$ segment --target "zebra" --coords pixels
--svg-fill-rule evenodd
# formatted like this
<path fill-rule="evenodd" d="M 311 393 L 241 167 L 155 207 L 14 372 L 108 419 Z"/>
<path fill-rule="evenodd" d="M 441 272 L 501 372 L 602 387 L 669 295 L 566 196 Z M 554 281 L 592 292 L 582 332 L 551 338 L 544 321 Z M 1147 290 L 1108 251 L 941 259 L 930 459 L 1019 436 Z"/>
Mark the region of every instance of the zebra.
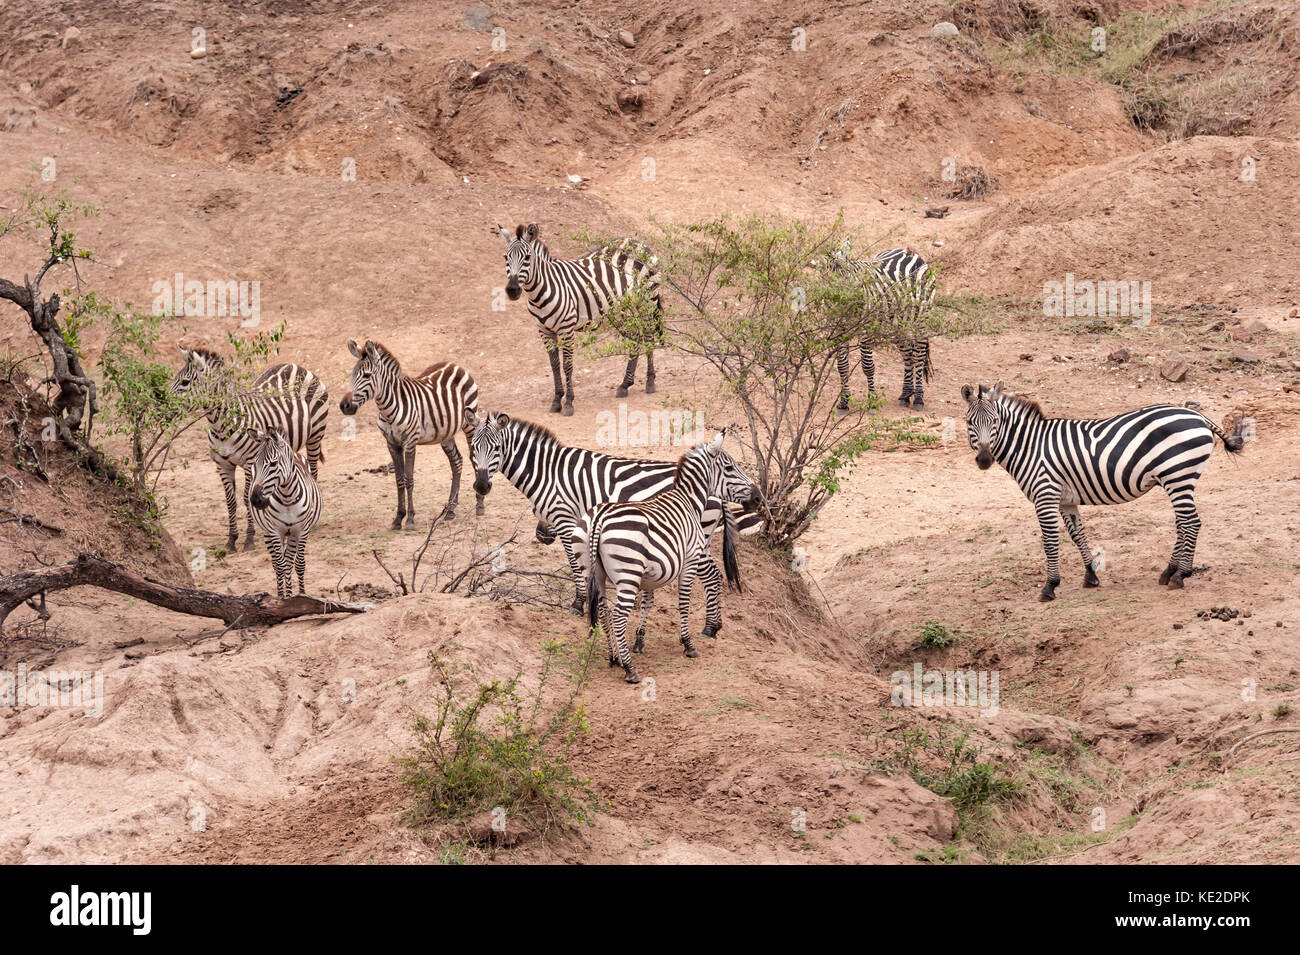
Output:
<path fill-rule="evenodd" d="M 847 245 L 829 253 L 826 262 L 830 269 L 869 279 L 870 289 L 878 311 L 901 321 L 903 329 L 913 331 L 918 329 L 925 314 L 932 304 L 937 288 L 934 272 L 916 252 L 899 248 L 884 250 L 870 259 L 858 260 L 849 258 Z M 903 390 L 898 400 L 900 406 L 923 409 L 923 383 L 930 380 L 933 370 L 928 337 L 904 337 L 895 342 L 903 358 L 904 370 Z M 838 410 L 849 409 L 850 347 L 847 343 L 835 354 L 841 385 Z M 862 370 L 867 378 L 869 395 L 875 392 L 874 340 L 864 337 L 859 343 Z"/>
<path fill-rule="evenodd" d="M 526 292 L 530 311 L 550 360 L 555 394 L 549 412 L 572 416 L 574 399 L 572 361 L 575 332 L 595 328 L 610 305 L 639 283 L 650 285 L 655 308 L 655 325 L 646 342 L 630 354 L 625 375 L 615 394 L 624 398 L 633 383 L 640 350 L 646 350 L 646 394 L 655 393 L 654 345 L 663 335 L 660 277 L 646 249 L 629 239 L 616 246 L 607 246 L 574 260 L 553 259 L 539 237 L 539 226 L 535 224 L 517 226 L 513 235 L 499 224 L 490 230 L 506 242 L 507 295 L 513 302 Z"/>
<path fill-rule="evenodd" d="M 570 610 L 574 615 L 582 615 L 585 601 L 584 576 L 574 549 L 574 530 L 590 508 L 601 502 L 644 500 L 670 488 L 677 468 L 674 462 L 630 460 L 565 445 L 546 427 L 498 413 L 476 418 L 471 446 L 472 463 L 476 473 L 474 488 L 479 494 L 489 494 L 495 474 L 500 472 L 531 502 L 540 522 L 535 535 L 541 543 L 551 543 L 558 535 L 575 582 L 575 596 Z M 721 453 L 724 469 L 724 484 L 715 507 L 709 508 L 710 536 L 719 523 L 735 524 L 734 533 L 724 534 L 724 565 L 734 561 L 734 547 L 741 528 L 752 523 L 723 506 L 724 502 L 736 503 L 752 513 L 759 503 L 758 489 L 725 451 Z M 700 573 L 707 589 L 717 587 L 721 576 L 707 552 Z M 721 624 L 705 635 L 712 638 Z M 738 571 L 731 583 L 738 586 Z"/>
<path fill-rule="evenodd" d="M 260 438 L 259 449 L 251 467 L 251 491 L 249 496 L 254 520 L 263 533 L 277 579 L 277 596 L 287 598 L 293 596 L 292 579 L 296 569 L 299 595 L 305 593 L 306 537 L 318 524 L 322 511 L 321 491 L 307 464 L 293 450 L 286 432 L 277 426 Z"/>
<path fill-rule="evenodd" d="M 249 504 L 250 471 L 259 446 L 258 434 L 274 427 L 284 430 L 294 451 L 305 450 L 313 479 L 318 476 L 318 464 L 324 460 L 322 445 L 328 413 L 329 397 L 324 383 L 310 371 L 292 363 L 270 365 L 257 376 L 249 392 L 238 392 L 227 377 L 224 360 L 215 352 L 202 348 L 179 348 L 184 360 L 169 389 L 173 395 L 194 394 L 207 416 L 210 455 L 216 465 L 223 485 L 228 519 L 227 550 L 235 550 L 238 535 L 235 469 L 244 470 L 244 503 L 248 518 L 243 551 L 252 551 L 254 544 L 254 520 Z"/>
<path fill-rule="evenodd" d="M 992 387 L 963 385 L 968 438 L 978 466 L 985 471 L 997 460 L 1013 477 L 1037 511 L 1049 573 L 1039 599 L 1050 602 L 1060 581 L 1058 559 L 1058 513 L 1081 554 L 1085 569 L 1084 587 L 1097 587 L 1099 582 L 1078 506 L 1116 504 L 1137 499 L 1158 483 L 1169 496 L 1175 512 L 1176 543 L 1168 565 L 1159 578 L 1160 584 L 1179 589 L 1191 572 L 1200 523 L 1192 494 L 1218 436 L 1229 453 L 1240 454 L 1244 443 L 1238 429 L 1230 435 L 1199 412 L 1186 407 L 1156 405 L 1102 419 L 1048 418 L 1036 402 L 1023 396 L 1004 394 L 1002 381 Z"/>
<path fill-rule="evenodd" d="M 622 665 L 627 683 L 640 683 L 625 637 L 628 617 L 641 591 L 652 591 L 676 579 L 678 586 L 679 639 L 688 658 L 699 656 L 690 635 L 688 614 L 693 581 L 702 565 L 706 542 L 701 522 L 710 498 L 721 492 L 723 471 L 722 444 L 726 433 L 719 433 L 713 440 L 700 444 L 683 455 L 677 464 L 671 488 L 639 502 L 606 502 L 593 506 L 587 518 L 589 528 L 586 555 L 588 622 L 594 630 L 603 620 L 610 666 Z M 612 601 L 604 595 L 611 584 L 616 594 Z M 708 609 L 720 617 L 720 609 L 715 605 Z"/>
<path fill-rule="evenodd" d="M 439 442 L 452 468 L 451 493 L 439 520 L 452 521 L 458 500 L 462 458 L 454 440 L 457 432 L 463 432 L 468 445 L 473 434 L 473 418 L 477 410 L 478 388 L 467 370 L 450 362 L 435 362 L 414 378 L 403 373 L 399 360 L 382 344 L 367 340 L 362 347 L 349 340 L 348 349 L 357 360 L 350 375 L 349 388 L 339 403 L 342 414 L 351 416 L 372 396 L 376 402 L 378 427 L 388 443 L 396 482 L 398 502 L 391 530 L 402 530 L 416 529 L 413 497 L 416 446 Z M 477 495 L 476 516 L 484 514 L 483 494 Z"/>

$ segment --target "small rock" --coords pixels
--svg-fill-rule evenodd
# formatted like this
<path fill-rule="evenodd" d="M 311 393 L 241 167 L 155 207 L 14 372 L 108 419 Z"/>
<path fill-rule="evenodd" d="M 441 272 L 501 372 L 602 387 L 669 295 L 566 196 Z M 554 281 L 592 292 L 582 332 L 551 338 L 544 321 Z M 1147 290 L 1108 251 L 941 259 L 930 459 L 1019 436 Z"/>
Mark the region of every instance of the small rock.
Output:
<path fill-rule="evenodd" d="M 1186 377 L 1190 369 L 1186 362 L 1176 359 L 1169 359 L 1163 363 L 1160 369 L 1160 376 L 1166 380 L 1174 383 L 1183 381 Z"/>
<path fill-rule="evenodd" d="M 1028 362 L 1032 362 L 1033 358 L 1032 354 L 1026 353 L 1021 353 L 1019 356 L 1019 360 Z"/>
<path fill-rule="evenodd" d="M 1234 361 L 1247 364 L 1254 364 L 1260 362 L 1260 356 L 1255 352 L 1245 349 L 1237 349 L 1232 352 L 1231 357 Z"/>
<path fill-rule="evenodd" d="M 937 23 L 932 27 L 931 34 L 932 38 L 937 39 L 944 39 L 959 35 L 959 31 L 956 25 L 947 21 L 942 21 Z"/>
<path fill-rule="evenodd" d="M 77 27 L 69 27 L 65 32 L 62 38 L 61 47 L 65 49 L 82 45 L 82 33 Z"/>
<path fill-rule="evenodd" d="M 1114 364 L 1120 364 L 1129 361 L 1131 356 L 1128 350 L 1123 347 L 1107 355 L 1107 362 Z"/>
<path fill-rule="evenodd" d="M 1231 339 L 1238 342 L 1247 343 L 1251 342 L 1254 336 L 1252 332 L 1243 327 L 1239 326 L 1232 329 L 1230 334 Z"/>
<path fill-rule="evenodd" d="M 943 218 L 948 214 L 949 206 L 944 206 L 928 208 L 925 211 L 925 217 L 930 218 Z"/>
<path fill-rule="evenodd" d="M 636 40 L 634 36 L 630 31 L 624 30 L 620 30 L 617 35 L 619 41 L 625 48 L 634 48 L 636 44 Z"/>
<path fill-rule="evenodd" d="M 636 83 L 642 85 L 646 85 L 650 83 L 651 77 L 649 73 L 644 71 L 640 71 L 635 74 L 634 78 Z"/>
<path fill-rule="evenodd" d="M 933 247 L 940 248 L 944 246 L 944 240 L 940 239 L 937 239 L 932 242 Z"/>
<path fill-rule="evenodd" d="M 198 48 L 192 49 L 190 55 L 192 60 L 198 60 L 206 57 L 206 47 L 200 47 Z"/>
<path fill-rule="evenodd" d="M 1300 316 L 1300 309 L 1292 308 L 1289 312 L 1287 318 L 1295 318 Z"/>

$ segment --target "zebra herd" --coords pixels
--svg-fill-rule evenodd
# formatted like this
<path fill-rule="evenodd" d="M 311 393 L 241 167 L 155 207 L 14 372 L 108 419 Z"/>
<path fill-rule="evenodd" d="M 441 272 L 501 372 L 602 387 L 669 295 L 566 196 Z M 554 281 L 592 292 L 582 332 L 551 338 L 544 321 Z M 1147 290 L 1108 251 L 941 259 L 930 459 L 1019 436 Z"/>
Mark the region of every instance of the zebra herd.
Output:
<path fill-rule="evenodd" d="M 477 517 L 499 472 L 529 500 L 538 519 L 536 538 L 545 545 L 559 538 L 575 584 L 571 612 L 604 629 L 611 666 L 621 666 L 629 683 L 640 681 L 630 654 L 643 651 L 646 623 L 655 589 L 677 582 L 681 645 L 688 658 L 698 655 L 688 627 L 689 600 L 695 579 L 706 589 L 706 623 L 701 637 L 714 637 L 721 628 L 721 580 L 710 546 L 720 527 L 727 582 L 740 590 L 736 538 L 761 526 L 759 488 L 722 447 L 727 431 L 690 449 L 676 462 L 626 459 L 563 444 L 548 428 L 501 413 L 480 413 L 478 387 L 467 369 L 445 360 L 409 376 L 389 348 L 370 340 L 347 345 L 355 360 L 339 409 L 350 417 L 371 399 L 391 456 L 398 497 L 391 530 L 415 529 L 414 460 L 418 445 L 439 443 L 452 469 L 451 489 L 440 519 L 455 518 L 463 461 L 455 434 L 464 434 L 473 470 Z M 1171 497 L 1176 517 L 1176 546 L 1159 583 L 1178 588 L 1190 573 L 1200 524 L 1192 495 L 1217 436 L 1232 454 L 1242 451 L 1240 430 L 1229 434 L 1195 410 L 1163 404 L 1099 420 L 1049 418 L 1033 400 L 1006 393 L 1001 384 L 963 387 L 969 443 L 982 470 L 998 462 L 1012 475 L 1037 512 L 1049 571 L 1040 599 L 1052 600 L 1060 583 L 1057 521 L 1062 521 L 1085 562 L 1085 588 L 1099 584 L 1078 506 L 1130 502 L 1159 484 Z M 292 363 L 265 369 L 246 392 L 231 387 L 221 357 L 208 349 L 181 349 L 184 361 L 171 386 L 174 394 L 195 394 L 207 414 L 209 449 L 225 488 L 230 550 L 238 537 L 235 470 L 243 470 L 248 527 L 243 549 L 252 549 L 254 523 L 264 534 L 281 598 L 305 591 L 305 542 L 323 511 L 318 476 L 329 398 L 321 378 Z M 507 295 L 514 300 L 524 293 L 551 362 L 555 390 L 550 412 L 573 414 L 572 350 L 576 333 L 597 323 L 611 304 L 639 283 L 650 283 L 658 324 L 631 356 L 617 395 L 627 395 L 641 349 L 647 353 L 646 392 L 654 392 L 653 350 L 662 332 L 659 273 L 643 247 L 627 242 L 569 261 L 552 259 L 534 226 L 491 230 L 506 241 Z M 908 312 L 914 329 L 935 295 L 934 273 L 917 254 L 900 248 L 860 261 L 837 249 L 826 266 L 865 278 L 881 298 Z M 929 341 L 920 336 L 895 343 L 904 356 L 903 406 L 923 408 L 923 384 L 931 375 Z M 847 346 L 836 357 L 841 379 L 840 408 L 848 406 L 849 351 Z M 873 339 L 858 343 L 870 394 L 874 389 Z M 634 644 L 628 647 L 626 626 L 639 600 L 642 610 Z"/>

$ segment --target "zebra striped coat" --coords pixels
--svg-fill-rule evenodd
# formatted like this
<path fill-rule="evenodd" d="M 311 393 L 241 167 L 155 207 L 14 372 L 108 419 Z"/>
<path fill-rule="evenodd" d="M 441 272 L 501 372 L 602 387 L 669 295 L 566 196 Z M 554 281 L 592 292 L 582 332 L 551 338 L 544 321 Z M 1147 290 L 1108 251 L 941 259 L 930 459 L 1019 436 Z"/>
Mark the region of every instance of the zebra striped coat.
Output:
<path fill-rule="evenodd" d="M 898 321 L 906 330 L 919 327 L 935 296 L 937 288 L 933 272 L 918 254 L 906 249 L 887 249 L 866 260 L 851 260 L 844 249 L 837 249 L 828 256 L 828 265 L 833 270 L 844 271 L 856 276 L 868 276 L 876 306 L 886 318 Z M 930 379 L 933 370 L 928 337 L 908 338 L 894 341 L 904 359 L 904 383 L 898 404 L 922 410 L 924 382 Z M 835 355 L 841 383 L 840 411 L 849 408 L 850 348 L 846 346 Z M 875 366 L 873 349 L 878 343 L 868 337 L 859 342 L 861 366 L 868 383 L 868 395 L 874 393 Z"/>
<path fill-rule="evenodd" d="M 1048 576 L 1039 598 L 1051 601 L 1060 582 L 1058 555 L 1058 517 L 1063 521 L 1084 562 L 1086 588 L 1099 585 L 1096 569 L 1079 512 L 1079 505 L 1104 505 L 1133 501 L 1158 484 L 1169 496 L 1175 512 L 1176 542 L 1169 562 L 1159 583 L 1181 589 L 1184 578 L 1191 574 L 1200 523 L 1193 493 L 1218 436 L 1228 453 L 1240 453 L 1244 442 L 1239 433 L 1228 434 L 1195 409 L 1166 405 L 1151 406 L 1102 419 L 1048 418 L 1034 401 L 1004 393 L 1002 381 L 991 388 L 964 386 L 961 393 L 966 402 L 968 439 L 979 467 L 986 470 L 996 461 L 1009 472 L 1036 509 L 1048 564 Z"/>
<path fill-rule="evenodd" d="M 278 597 L 293 596 L 293 574 L 296 569 L 299 594 L 305 593 L 306 538 L 318 523 L 322 512 L 322 499 L 319 485 L 300 456 L 293 451 L 283 429 L 275 428 L 260 438 L 259 448 L 251 468 L 250 500 L 254 522 L 263 533 L 276 576 Z"/>
<path fill-rule="evenodd" d="M 679 637 L 686 657 L 698 656 L 690 635 L 688 615 L 692 586 L 706 542 L 700 522 L 710 499 L 721 493 L 723 463 L 720 456 L 724 433 L 690 450 L 679 460 L 672 488 L 641 502 L 610 502 L 596 505 L 591 511 L 587 554 L 588 620 L 593 628 L 603 623 L 611 666 L 622 664 L 627 682 L 640 683 L 626 640 L 626 623 L 640 591 L 652 591 L 675 580 L 678 584 Z M 612 599 L 606 593 L 611 586 L 615 592 Z"/>
<path fill-rule="evenodd" d="M 463 459 L 455 443 L 456 432 L 463 432 L 468 445 L 473 433 L 473 418 L 477 411 L 478 388 L 466 369 L 449 362 L 435 362 L 414 378 L 405 374 L 397 358 L 384 345 L 367 340 L 362 347 L 349 340 L 349 352 L 358 359 L 351 372 L 349 386 L 340 403 L 342 413 L 351 417 L 371 397 L 376 401 L 378 425 L 388 444 L 396 482 L 398 502 L 391 530 L 408 529 L 416 528 L 413 495 L 416 447 L 422 444 L 439 443 L 452 469 L 451 493 L 440 518 L 444 521 L 453 520 L 457 506 Z M 476 515 L 485 512 L 481 493 L 476 500 Z"/>
<path fill-rule="evenodd" d="M 624 378 L 615 394 L 625 398 L 634 380 L 638 357 L 642 350 L 647 356 L 646 394 L 655 392 L 654 346 L 662 337 L 662 305 L 659 292 L 661 277 L 649 261 L 652 257 L 633 240 L 624 240 L 620 245 L 604 247 L 585 256 L 570 260 L 553 259 L 540 238 L 537 224 L 518 225 L 513 235 L 498 224 L 492 231 L 507 243 L 505 255 L 507 274 L 506 294 L 512 301 L 527 293 L 528 306 L 548 356 L 553 376 L 554 396 L 549 411 L 572 415 L 574 401 L 572 359 L 575 332 L 597 327 L 610 305 L 639 283 L 649 283 L 655 308 L 655 327 L 644 336 L 644 344 L 630 354 Z"/>
<path fill-rule="evenodd" d="M 254 523 L 249 501 L 252 463 L 260 446 L 260 435 L 276 427 L 284 431 L 294 451 L 305 450 L 313 478 L 318 474 L 318 463 L 324 460 L 322 443 L 327 421 L 329 398 L 325 384 L 310 371 L 288 362 L 267 367 L 255 380 L 249 393 L 235 391 L 226 377 L 224 359 L 208 349 L 180 349 L 185 362 L 170 385 L 172 394 L 193 394 L 204 408 L 209 426 L 209 448 L 223 485 L 228 521 L 227 549 L 234 550 L 238 535 L 235 469 L 244 470 L 244 502 L 247 515 L 247 528 L 243 550 L 253 549 Z"/>
<path fill-rule="evenodd" d="M 559 537 L 575 580 L 575 597 L 570 611 L 580 616 L 585 603 L 585 578 L 574 547 L 574 532 L 589 509 L 601 502 L 644 500 L 672 487 L 676 463 L 618 458 L 585 449 L 565 446 L 547 428 L 500 413 L 476 419 L 471 446 L 476 493 L 490 493 L 493 478 L 499 471 L 529 499 L 540 521 L 537 534 L 544 543 Z M 724 501 L 751 508 L 758 503 L 757 489 L 725 451 L 721 453 L 724 470 L 723 490 L 706 512 L 709 537 L 726 517 L 729 528 L 738 533 L 741 522 L 723 505 Z M 716 565 L 706 550 L 699 573 L 710 595 L 719 587 L 720 576 Z M 738 570 L 734 570 L 736 533 L 724 534 L 724 561 L 732 584 L 739 586 Z"/>

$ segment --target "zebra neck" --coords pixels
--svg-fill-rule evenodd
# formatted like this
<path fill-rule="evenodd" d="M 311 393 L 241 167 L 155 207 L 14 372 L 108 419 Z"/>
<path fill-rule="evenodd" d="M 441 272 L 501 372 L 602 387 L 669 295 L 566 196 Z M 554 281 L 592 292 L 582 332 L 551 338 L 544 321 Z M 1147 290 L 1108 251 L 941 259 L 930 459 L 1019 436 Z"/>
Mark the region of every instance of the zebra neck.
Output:
<path fill-rule="evenodd" d="M 1026 446 L 1024 439 L 1030 431 L 1043 432 L 1048 430 L 1051 424 L 1064 419 L 1049 419 L 1041 417 L 1019 403 L 1003 399 L 1000 403 L 1001 424 L 997 444 L 990 449 L 996 461 L 1010 472 L 1014 463 L 1011 459 L 1014 452 Z"/>
<path fill-rule="evenodd" d="M 530 300 L 534 297 L 534 293 L 545 287 L 548 283 L 553 263 L 548 251 L 543 246 L 534 254 L 535 262 L 531 272 L 529 282 L 524 285 L 524 289 L 528 293 Z"/>
<path fill-rule="evenodd" d="M 393 414 L 403 407 L 411 407 L 415 402 L 415 395 L 416 389 L 412 380 L 399 370 L 391 381 L 383 388 L 376 387 L 374 397 L 377 410 L 389 421 L 394 420 Z"/>
<path fill-rule="evenodd" d="M 531 492 L 539 477 L 547 471 L 543 460 L 553 457 L 563 446 L 552 436 L 544 432 L 518 426 L 512 422 L 506 432 L 502 456 L 501 471 L 514 486 L 531 498 Z"/>

